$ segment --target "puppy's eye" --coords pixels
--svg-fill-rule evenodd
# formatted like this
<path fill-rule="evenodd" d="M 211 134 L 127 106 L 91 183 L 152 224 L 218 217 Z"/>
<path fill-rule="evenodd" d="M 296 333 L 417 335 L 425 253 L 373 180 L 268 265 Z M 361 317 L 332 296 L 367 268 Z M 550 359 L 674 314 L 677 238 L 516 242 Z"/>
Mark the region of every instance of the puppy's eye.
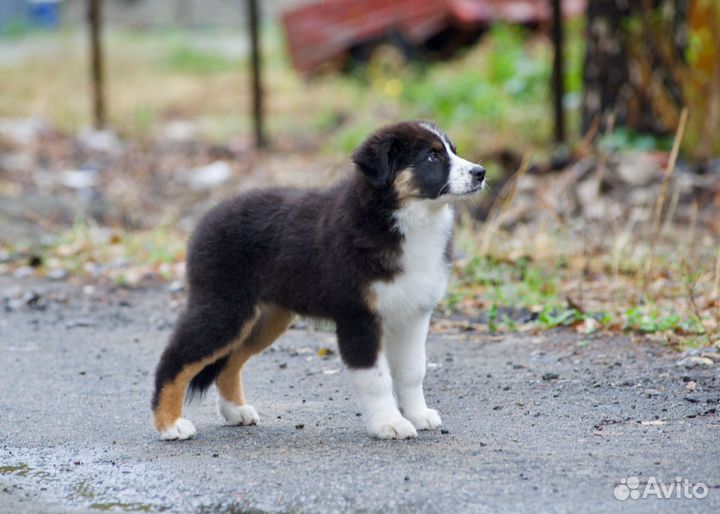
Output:
<path fill-rule="evenodd" d="M 428 155 L 427 160 L 430 162 L 435 163 L 439 161 L 439 156 L 437 153 L 433 152 Z"/>

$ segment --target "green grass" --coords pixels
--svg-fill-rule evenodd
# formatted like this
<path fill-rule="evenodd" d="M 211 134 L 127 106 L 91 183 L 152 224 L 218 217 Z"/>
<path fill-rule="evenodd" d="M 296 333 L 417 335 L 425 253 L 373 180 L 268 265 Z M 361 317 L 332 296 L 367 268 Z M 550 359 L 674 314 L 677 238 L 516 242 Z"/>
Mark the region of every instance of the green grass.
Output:
<path fill-rule="evenodd" d="M 455 236 L 456 254 L 468 257 L 457 260 L 448 293 L 438 311 L 444 315 L 462 313 L 474 320 L 486 318 L 487 329 L 493 332 L 548 330 L 557 327 L 567 327 L 585 336 L 597 332 L 628 334 L 658 339 L 674 347 L 709 346 L 720 343 L 720 251 L 715 240 L 704 235 L 694 239 L 692 255 L 677 251 L 677 234 L 688 227 L 674 225 L 659 233 L 654 242 L 649 241 L 646 227 L 638 225 L 631 237 L 636 258 L 625 258 L 624 266 L 617 266 L 611 249 L 628 236 L 623 230 L 611 236 L 595 237 L 591 226 L 583 225 L 594 250 L 589 252 L 572 227 L 558 221 L 543 229 L 536 226 L 516 227 L 511 233 L 499 229 L 486 253 L 482 249 L 490 221 L 483 223 L 472 222 L 464 215 Z M 649 251 L 654 254 L 652 268 L 646 269 Z"/>
<path fill-rule="evenodd" d="M 412 66 L 402 76 L 373 76 L 366 91 L 358 90 L 353 98 L 353 112 L 365 111 L 327 142 L 328 147 L 349 151 L 358 140 L 358 136 L 377 124 L 377 111 L 390 113 L 396 118 L 427 118 L 437 121 L 452 135 L 460 149 L 472 157 L 480 158 L 504 146 L 516 147 L 519 140 L 523 150 L 534 149 L 536 153 L 546 152 L 552 129 L 551 100 L 549 85 L 551 72 L 551 46 L 547 39 L 514 26 L 496 25 L 479 43 L 452 61 Z M 569 36 L 566 84 L 569 97 L 578 97 L 581 85 L 583 44 L 581 22 L 575 21 L 569 25 Z M 571 108 L 567 114 L 577 130 L 577 108 Z"/>
<path fill-rule="evenodd" d="M 497 26 L 476 45 L 452 60 L 424 65 L 411 65 L 398 76 L 358 73 L 354 75 L 329 74 L 307 81 L 291 68 L 280 27 L 272 23 L 263 28 L 264 72 L 268 126 L 271 138 L 278 143 L 298 141 L 315 143 L 325 155 L 346 155 L 365 135 L 379 124 L 400 119 L 428 118 L 439 122 L 454 138 L 467 156 L 482 159 L 505 145 L 541 151 L 551 139 L 550 90 L 551 45 L 548 38 L 509 26 Z M 112 126 L 126 138 L 145 139 L 166 119 L 202 119 L 203 137 L 223 142 L 242 133 L 250 135 L 248 59 L 226 52 L 242 43 L 238 35 L 223 30 L 187 32 L 172 30 L 139 31 L 110 29 L 105 37 L 108 105 Z M 52 43 L 53 53 L 34 55 L 25 62 L 0 65 L 0 82 L 4 84 L 0 116 L 44 116 L 61 129 L 71 133 L 90 122 L 85 35 L 73 30 L 5 39 L 5 43 L 19 45 L 41 37 Z M 581 77 L 582 23 L 570 24 L 566 81 L 571 95 L 578 92 Z M 235 38 L 236 44 L 225 45 L 226 38 Z M 570 109 L 570 118 L 577 119 L 574 109 Z"/>
<path fill-rule="evenodd" d="M 0 38 L 11 40 L 26 37 L 33 32 L 33 29 L 29 26 L 27 22 L 21 19 L 15 19 L 8 22 L 0 28 Z"/>
<path fill-rule="evenodd" d="M 343 159 L 378 124 L 405 118 L 428 118 L 439 122 L 455 140 L 463 156 L 484 161 L 501 148 L 540 157 L 551 152 L 550 43 L 547 38 L 509 26 L 495 26 L 477 45 L 464 51 L 458 58 L 429 65 L 412 65 L 400 75 L 324 75 L 308 82 L 291 69 L 278 25 L 266 26 L 263 31 L 265 84 L 269 136 L 284 151 L 313 148 L 313 154 Z M 459 245 L 469 259 L 460 263 L 442 310 L 475 314 L 487 310 L 490 330 L 524 330 L 508 315 L 506 307 L 525 308 L 537 314 L 533 330 L 563 326 L 585 331 L 614 330 L 641 334 L 681 334 L 690 345 L 718 337 L 720 322 L 708 307 L 720 267 L 717 243 L 685 240 L 678 252 L 678 234 L 694 233 L 688 230 L 673 230 L 671 241 L 650 250 L 644 225 L 616 233 L 602 241 L 597 258 L 586 258 L 576 233 L 563 224 L 506 232 L 490 223 L 472 230 L 462 226 L 458 232 Z M 224 51 L 221 42 L 232 35 L 221 31 L 109 31 L 106 38 L 110 125 L 128 140 L 151 139 L 164 121 L 176 119 L 199 120 L 200 137 L 226 144 L 230 137 L 250 136 L 247 59 Z M 78 32 L 13 36 L 1 44 L 22 44 L 35 39 L 53 43 L 53 52 L 36 55 L 19 63 L 0 65 L 0 116 L 45 116 L 57 127 L 70 133 L 89 123 L 87 51 Z M 174 229 L 171 222 L 155 230 L 121 233 L 83 222 L 61 233 L 55 245 L 19 249 L 27 254 L 40 253 L 46 261 L 41 272 L 57 267 L 74 275 L 92 276 L 95 265 L 107 266 L 102 277 L 118 284 L 135 285 L 148 275 L 174 280 L 181 277 L 186 234 Z M 578 100 L 582 83 L 583 27 L 579 20 L 568 24 L 566 79 L 571 131 L 577 138 Z M 668 149 L 669 141 L 617 130 L 602 142 L 601 149 Z M 643 269 L 649 252 L 656 252 L 655 272 L 647 288 L 644 283 Z M 699 312 L 688 300 L 696 295 L 706 301 Z M 479 242 L 490 225 L 492 245 Z M 594 289 L 584 298 L 579 285 Z M 584 301 L 580 310 L 567 298 Z"/>
<path fill-rule="evenodd" d="M 60 231 L 45 243 L 31 241 L 17 242 L 12 245 L 0 242 L 0 249 L 14 256 L 12 266 L 0 264 L 0 273 L 21 265 L 27 264 L 30 258 L 39 258 L 38 275 L 43 276 L 57 270 L 63 270 L 71 277 L 87 278 L 124 286 L 134 286 L 148 278 L 168 280 L 181 279 L 184 272 L 184 264 L 187 235 L 178 230 L 171 223 L 158 225 L 155 229 L 128 232 L 101 226 L 79 218 L 71 228 Z"/>
<path fill-rule="evenodd" d="M 167 52 L 160 61 L 160 64 L 172 73 L 201 74 L 220 73 L 227 72 L 228 69 L 239 68 L 241 63 L 236 59 L 231 59 L 210 51 L 197 49 L 184 45 L 180 45 Z"/>
<path fill-rule="evenodd" d="M 579 332 L 587 334 L 604 330 L 647 334 L 670 333 L 685 336 L 688 344 L 701 340 L 707 344 L 712 343 L 711 334 L 706 331 L 700 318 L 687 309 L 654 303 L 608 302 L 603 309 L 585 311 L 568 305 L 567 299 L 564 295 L 566 287 L 561 270 L 563 263 L 534 262 L 527 258 L 519 258 L 514 263 L 485 256 L 472 258 L 456 270 L 456 276 L 440 309 L 447 313 L 460 310 L 473 316 L 486 311 L 488 329 L 493 332 L 514 331 L 521 329 L 548 329 L 558 327 L 577 327 Z M 507 308 L 526 309 L 536 313 L 536 319 L 522 327 L 510 316 L 502 312 Z"/>

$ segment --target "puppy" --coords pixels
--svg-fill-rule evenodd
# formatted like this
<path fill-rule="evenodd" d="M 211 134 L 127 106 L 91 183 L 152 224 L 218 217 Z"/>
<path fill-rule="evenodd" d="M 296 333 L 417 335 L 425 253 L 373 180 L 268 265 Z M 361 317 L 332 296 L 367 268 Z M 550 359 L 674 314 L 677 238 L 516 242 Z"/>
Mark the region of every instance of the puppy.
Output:
<path fill-rule="evenodd" d="M 207 390 L 214 382 L 218 389 L 218 412 L 230 425 L 253 425 L 260 417 L 244 396 L 240 370 L 250 357 L 266 348 L 286 330 L 295 314 L 334 321 L 341 358 L 345 364 L 370 435 L 384 439 L 416 438 L 418 430 L 433 430 L 442 424 L 437 410 L 427 408 L 422 385 L 426 369 L 425 342 L 432 310 L 441 299 L 448 283 L 453 217 L 452 201 L 483 190 L 485 169 L 458 156 L 451 140 L 435 125 L 421 120 L 388 125 L 372 134 L 352 153 L 356 171 L 349 177 L 324 190 L 265 189 L 245 193 L 214 207 L 200 222 L 189 242 L 187 263 L 188 301 L 157 367 L 152 406 L 155 426 L 162 439 L 187 439 L 197 432 L 192 423 L 181 416 L 185 393 Z"/>

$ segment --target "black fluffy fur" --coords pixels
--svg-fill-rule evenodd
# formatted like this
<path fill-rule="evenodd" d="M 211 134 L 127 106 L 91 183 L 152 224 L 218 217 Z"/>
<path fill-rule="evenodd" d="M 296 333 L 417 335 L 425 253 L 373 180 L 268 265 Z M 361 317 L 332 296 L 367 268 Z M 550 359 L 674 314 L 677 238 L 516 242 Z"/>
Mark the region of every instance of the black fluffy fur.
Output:
<path fill-rule="evenodd" d="M 244 322 L 252 317 L 257 304 L 275 304 L 303 315 L 335 321 L 340 354 L 350 368 L 368 368 L 375 363 L 380 343 L 381 320 L 368 303 L 366 294 L 372 282 L 391 279 L 400 272 L 399 260 L 403 236 L 395 226 L 394 215 L 401 203 L 393 181 L 399 171 L 412 167 L 416 189 L 426 198 L 439 197 L 448 175 L 448 160 L 437 137 L 416 122 L 406 122 L 381 129 L 365 141 L 352 155 L 358 171 L 326 190 L 265 189 L 246 193 L 224 202 L 214 208 L 201 220 L 189 243 L 187 269 L 189 289 L 188 304 L 158 365 L 153 407 L 157 406 L 159 391 L 187 365 L 205 358 L 226 347 L 236 338 Z M 225 366 L 225 358 L 209 365 L 192 380 L 191 391 L 205 391 Z M 440 158 L 428 162 L 427 155 L 435 151 Z"/>
<path fill-rule="evenodd" d="M 186 395 L 186 402 L 190 402 L 198 395 L 202 396 L 211 386 L 222 370 L 228 362 L 228 356 L 221 358 L 218 360 L 207 366 L 191 380 Z"/>

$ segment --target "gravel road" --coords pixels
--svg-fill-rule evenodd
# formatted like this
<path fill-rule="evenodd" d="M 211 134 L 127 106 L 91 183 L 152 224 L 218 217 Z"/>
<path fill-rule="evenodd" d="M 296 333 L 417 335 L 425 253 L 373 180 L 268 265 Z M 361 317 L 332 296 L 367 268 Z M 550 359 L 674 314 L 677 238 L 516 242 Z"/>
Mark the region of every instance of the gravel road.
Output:
<path fill-rule="evenodd" d="M 116 511 L 225 512 L 371 513 L 416 512 L 720 512 L 720 365 L 687 369 L 676 364 L 680 356 L 666 348 L 617 336 L 580 337 L 569 330 L 499 336 L 474 332 L 433 332 L 428 344 L 429 366 L 426 387 L 429 404 L 443 415 L 443 430 L 424 434 L 412 441 L 377 441 L 366 436 L 337 353 L 318 355 L 335 348 L 333 334 L 296 325 L 267 352 L 250 362 L 245 374 L 248 399 L 260 412 L 261 424 L 251 427 L 224 427 L 214 411 L 214 392 L 188 410 L 199 431 L 197 438 L 186 442 L 161 442 L 151 427 L 149 406 L 153 369 L 170 331 L 183 297 L 160 286 L 141 290 L 107 289 L 0 277 L 0 514 Z M 669 488 L 679 477 L 695 484 L 699 498 L 647 498 L 616 500 L 613 491 L 632 493 L 624 484 L 635 486 L 638 494 L 655 482 Z"/>

